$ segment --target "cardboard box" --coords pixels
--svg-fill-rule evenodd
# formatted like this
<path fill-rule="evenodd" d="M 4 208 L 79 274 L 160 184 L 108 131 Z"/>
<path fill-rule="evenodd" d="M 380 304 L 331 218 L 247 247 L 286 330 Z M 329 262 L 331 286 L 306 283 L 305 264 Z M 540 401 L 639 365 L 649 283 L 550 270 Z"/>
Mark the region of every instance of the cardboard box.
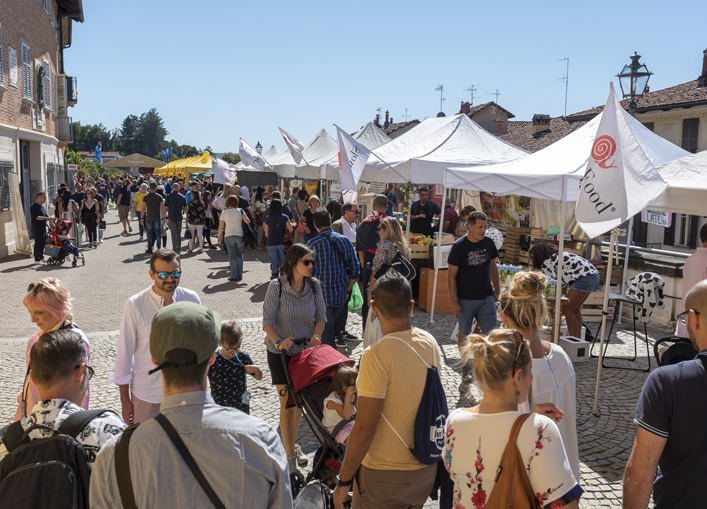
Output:
<path fill-rule="evenodd" d="M 433 268 L 421 268 L 419 278 L 419 290 L 418 307 L 426 312 L 431 312 L 434 280 L 434 276 L 435 272 Z M 451 313 L 451 301 L 448 288 L 448 270 L 445 269 L 438 272 L 437 288 L 434 313 Z"/>
<path fill-rule="evenodd" d="M 560 345 L 573 362 L 585 362 L 589 360 L 590 356 L 589 351 L 590 343 L 578 338 L 570 336 L 564 336 L 559 339 Z"/>

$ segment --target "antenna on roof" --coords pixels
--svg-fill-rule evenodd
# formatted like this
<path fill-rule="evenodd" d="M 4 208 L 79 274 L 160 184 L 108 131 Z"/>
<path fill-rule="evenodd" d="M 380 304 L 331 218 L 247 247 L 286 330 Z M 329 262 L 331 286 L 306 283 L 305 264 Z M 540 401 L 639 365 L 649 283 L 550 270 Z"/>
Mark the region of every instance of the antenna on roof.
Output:
<path fill-rule="evenodd" d="M 556 60 L 559 61 L 566 61 L 567 65 L 566 70 L 566 72 L 564 76 L 560 78 L 558 78 L 558 80 L 565 81 L 566 87 L 565 99 L 565 103 L 564 116 L 566 116 L 567 112 L 567 102 L 568 90 L 569 68 L 569 57 L 560 59 Z"/>
<path fill-rule="evenodd" d="M 478 90 L 479 89 L 475 88 L 473 84 L 468 88 L 463 90 L 466 92 L 470 92 L 470 105 L 473 106 L 474 100 L 474 92 Z"/>
<path fill-rule="evenodd" d="M 446 100 L 443 96 L 444 86 L 440 84 L 435 89 L 435 90 L 440 92 L 440 112 L 444 111 L 443 110 L 443 101 Z"/>
<path fill-rule="evenodd" d="M 491 93 L 487 93 L 486 95 L 491 95 L 495 96 L 495 103 L 498 104 L 498 96 L 501 95 L 501 94 L 497 88 L 496 91 Z"/>
<path fill-rule="evenodd" d="M 408 113 L 408 108 L 405 108 L 405 113 L 404 118 L 405 116 L 405 121 L 407 122 L 410 116 Z"/>

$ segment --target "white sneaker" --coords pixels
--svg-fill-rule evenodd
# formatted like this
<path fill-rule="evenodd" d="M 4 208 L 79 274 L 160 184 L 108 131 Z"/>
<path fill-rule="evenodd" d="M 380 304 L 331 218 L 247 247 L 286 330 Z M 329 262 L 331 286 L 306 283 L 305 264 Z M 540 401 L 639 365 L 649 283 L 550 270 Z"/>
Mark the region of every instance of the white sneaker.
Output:
<path fill-rule="evenodd" d="M 297 464 L 301 467 L 305 467 L 308 463 L 308 459 L 302 449 L 299 445 L 295 444 L 295 453 L 297 461 Z"/>
<path fill-rule="evenodd" d="M 43 260 L 39 260 L 37 263 L 44 265 L 46 265 L 47 261 L 46 263 L 46 260 L 42 259 Z"/>

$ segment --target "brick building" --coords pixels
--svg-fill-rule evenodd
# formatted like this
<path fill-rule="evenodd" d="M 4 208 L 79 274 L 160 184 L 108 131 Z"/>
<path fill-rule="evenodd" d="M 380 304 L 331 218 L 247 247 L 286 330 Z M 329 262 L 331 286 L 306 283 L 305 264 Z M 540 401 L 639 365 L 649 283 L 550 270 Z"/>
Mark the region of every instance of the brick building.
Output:
<path fill-rule="evenodd" d="M 14 224 L 10 210 L 10 192 L 8 174 L 13 171 L 19 177 L 19 192 L 26 221 L 29 225 L 28 210 L 39 190 L 47 192 L 51 200 L 58 185 L 66 180 L 66 173 L 63 167 L 64 148 L 72 141 L 71 119 L 67 109 L 77 103 L 76 78 L 64 75 L 64 50 L 71 45 L 73 21 L 83 22 L 82 0 L 0 0 L 0 258 L 11 254 L 15 248 Z"/>

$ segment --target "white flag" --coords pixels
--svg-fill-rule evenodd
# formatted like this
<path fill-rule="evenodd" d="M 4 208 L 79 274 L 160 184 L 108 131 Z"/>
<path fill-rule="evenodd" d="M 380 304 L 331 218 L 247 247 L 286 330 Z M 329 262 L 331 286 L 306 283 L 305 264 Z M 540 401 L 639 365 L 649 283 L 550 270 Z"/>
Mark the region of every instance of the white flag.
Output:
<path fill-rule="evenodd" d="M 250 146 L 241 138 L 239 146 L 239 153 L 241 160 L 245 165 L 261 171 L 265 168 L 266 163 L 262 157 Z"/>
<path fill-rule="evenodd" d="M 341 184 L 342 194 L 345 201 L 356 201 L 358 192 L 358 183 L 370 154 L 369 150 L 337 126 L 338 149 L 339 163 L 341 170 Z"/>
<path fill-rule="evenodd" d="M 236 179 L 236 171 L 235 166 L 233 166 L 221 159 L 217 159 L 212 165 L 213 179 L 214 183 L 219 184 L 225 184 L 227 183 L 233 185 Z"/>
<path fill-rule="evenodd" d="M 645 208 L 668 188 L 668 184 L 661 178 L 633 133 L 626 119 L 628 113 L 624 111 L 619 102 L 612 84 L 587 165 L 575 211 L 577 222 L 591 239 L 609 231 L 627 220 Z"/>
<path fill-rule="evenodd" d="M 294 159 L 297 164 L 300 164 L 302 160 L 302 153 L 305 147 L 299 140 L 284 130 L 282 128 L 278 127 L 287 145 L 290 152 Z"/>

